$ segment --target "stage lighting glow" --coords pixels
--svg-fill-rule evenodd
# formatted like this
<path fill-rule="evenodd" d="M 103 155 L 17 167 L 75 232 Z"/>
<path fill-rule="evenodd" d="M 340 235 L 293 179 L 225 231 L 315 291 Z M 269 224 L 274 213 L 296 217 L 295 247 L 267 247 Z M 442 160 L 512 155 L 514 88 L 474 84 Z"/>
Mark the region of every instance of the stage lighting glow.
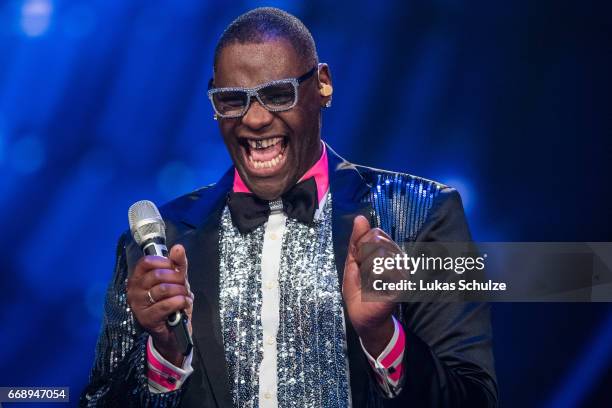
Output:
<path fill-rule="evenodd" d="M 45 34 L 49 27 L 51 20 L 53 9 L 52 3 L 48 0 L 25 0 L 21 9 L 21 19 L 20 23 L 22 31 L 28 36 L 33 37 L 37 37 Z"/>
<path fill-rule="evenodd" d="M 442 178 L 442 182 L 447 185 L 456 189 L 459 193 L 461 197 L 465 212 L 468 214 L 471 212 L 473 203 L 473 190 L 470 184 L 463 179 L 455 177 L 451 177 L 446 179 Z"/>

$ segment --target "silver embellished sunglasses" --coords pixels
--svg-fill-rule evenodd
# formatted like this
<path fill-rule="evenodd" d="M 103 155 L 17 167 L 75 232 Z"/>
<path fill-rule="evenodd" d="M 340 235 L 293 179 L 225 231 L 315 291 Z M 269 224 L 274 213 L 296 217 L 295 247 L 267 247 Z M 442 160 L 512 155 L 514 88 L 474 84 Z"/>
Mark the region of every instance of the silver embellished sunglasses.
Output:
<path fill-rule="evenodd" d="M 212 78 L 209 82 L 208 89 L 208 96 L 216 113 L 215 118 L 219 117 L 224 118 L 236 118 L 241 117 L 246 113 L 250 106 L 251 98 L 255 97 L 261 105 L 271 112 L 277 112 L 289 110 L 297 104 L 298 98 L 298 88 L 300 84 L 312 76 L 317 69 L 317 65 L 299 78 L 290 78 L 271 81 L 252 88 L 234 87 L 218 88 L 214 88 Z"/>

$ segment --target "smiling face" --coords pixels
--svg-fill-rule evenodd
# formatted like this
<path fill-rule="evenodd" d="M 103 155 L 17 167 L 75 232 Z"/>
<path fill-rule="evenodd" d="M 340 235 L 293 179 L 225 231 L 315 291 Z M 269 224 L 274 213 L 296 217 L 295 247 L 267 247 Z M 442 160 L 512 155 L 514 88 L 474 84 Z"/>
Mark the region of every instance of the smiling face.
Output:
<path fill-rule="evenodd" d="M 321 96 L 319 92 L 319 84 L 316 73 L 300 84 L 298 90 L 298 100 L 296 106 L 285 112 L 271 112 L 259 104 L 256 98 L 251 98 L 251 104 L 245 115 L 239 118 L 219 118 L 219 127 L 230 156 L 243 181 L 254 194 L 261 198 L 269 200 L 276 199 L 294 185 L 299 179 L 318 159 L 321 153 L 320 130 L 320 109 L 328 99 Z M 254 87 L 270 81 L 289 78 L 298 78 L 313 67 L 303 62 L 289 42 L 281 39 L 276 39 L 260 43 L 234 43 L 223 48 L 218 58 L 214 77 L 214 87 Z M 319 75 L 319 82 L 330 83 L 329 71 L 325 65 Z"/>

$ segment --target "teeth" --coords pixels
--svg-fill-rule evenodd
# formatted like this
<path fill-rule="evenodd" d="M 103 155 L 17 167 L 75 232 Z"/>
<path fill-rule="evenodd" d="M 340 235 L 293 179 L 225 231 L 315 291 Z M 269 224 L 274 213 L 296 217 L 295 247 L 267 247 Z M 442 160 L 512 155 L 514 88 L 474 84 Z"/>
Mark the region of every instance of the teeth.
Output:
<path fill-rule="evenodd" d="M 274 138 L 260 139 L 261 140 L 246 139 L 251 149 L 257 150 L 260 149 L 265 149 L 271 146 L 273 146 L 282 141 L 284 139 L 281 137 L 272 137 Z M 281 161 L 283 157 L 283 152 L 281 151 L 278 155 L 270 160 L 266 161 L 259 161 L 255 160 L 251 154 L 248 155 L 248 159 L 256 169 L 265 168 L 271 168 L 277 166 Z"/>
<path fill-rule="evenodd" d="M 283 156 L 282 152 L 280 154 L 273 158 L 273 159 L 266 161 L 257 161 L 253 159 L 251 155 L 248 156 L 250 161 L 256 169 L 265 168 L 271 168 L 277 166 L 281 161 L 283 157 Z"/>
<path fill-rule="evenodd" d="M 249 146 L 254 149 L 264 149 L 268 147 L 272 146 L 282 141 L 282 137 L 274 137 L 272 138 L 265 139 L 259 140 L 247 139 Z"/>

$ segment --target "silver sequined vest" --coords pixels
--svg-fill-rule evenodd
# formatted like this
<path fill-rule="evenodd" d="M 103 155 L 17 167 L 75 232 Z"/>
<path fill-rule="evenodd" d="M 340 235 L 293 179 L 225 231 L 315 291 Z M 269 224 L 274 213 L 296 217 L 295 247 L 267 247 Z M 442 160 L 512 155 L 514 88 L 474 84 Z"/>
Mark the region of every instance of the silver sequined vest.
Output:
<path fill-rule="evenodd" d="M 321 214 L 311 227 L 287 218 L 282 245 L 279 278 L 280 304 L 277 343 L 277 376 L 279 406 L 301 408 L 348 407 L 350 398 L 344 317 L 337 271 L 335 266 L 332 236 L 331 196 Z M 231 396 L 236 407 L 258 407 L 259 368 L 263 353 L 261 314 L 262 297 L 261 288 L 261 263 L 265 226 L 261 226 L 246 235 L 241 235 L 233 225 L 227 206 L 222 215 L 220 241 L 220 312 Z"/>

